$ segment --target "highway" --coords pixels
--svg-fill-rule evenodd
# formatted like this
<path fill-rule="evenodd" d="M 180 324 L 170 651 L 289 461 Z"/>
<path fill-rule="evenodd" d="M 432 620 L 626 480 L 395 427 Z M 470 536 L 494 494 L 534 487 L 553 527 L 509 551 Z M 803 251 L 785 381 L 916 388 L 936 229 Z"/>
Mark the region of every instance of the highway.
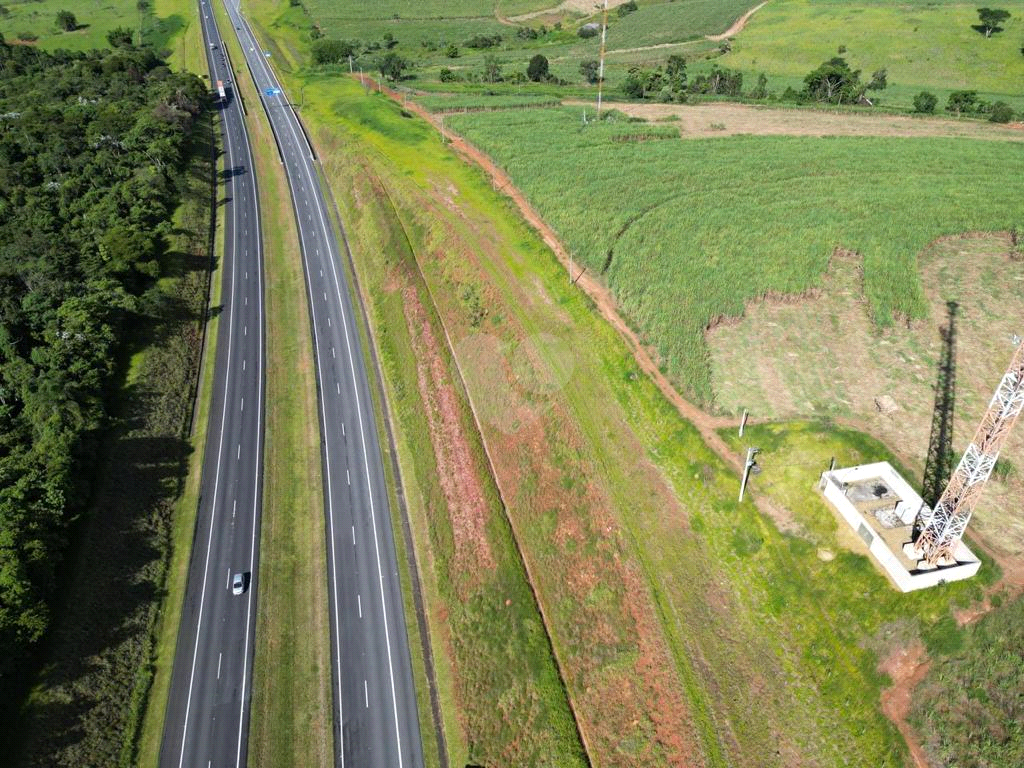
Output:
<path fill-rule="evenodd" d="M 203 4 L 200 9 L 212 84 L 224 80 L 228 101 L 219 103 L 224 151 L 224 183 L 218 191 L 218 216 L 222 218 L 225 235 L 220 312 L 212 398 L 197 520 L 161 747 L 160 764 L 163 768 L 239 766 L 246 765 L 251 670 L 254 641 L 264 428 L 264 316 L 261 232 L 251 149 L 213 13 Z M 229 580 L 234 573 L 245 574 L 245 588 L 241 595 L 234 594 Z"/>
<path fill-rule="evenodd" d="M 321 188 L 313 153 L 287 97 L 270 66 L 270 58 L 232 0 L 225 2 L 259 95 L 275 133 L 291 192 L 306 280 L 316 364 L 321 432 L 331 643 L 335 764 L 349 768 L 418 768 L 423 762 L 411 665 L 383 465 L 367 372 L 344 263 L 346 252 L 340 247 Z"/>

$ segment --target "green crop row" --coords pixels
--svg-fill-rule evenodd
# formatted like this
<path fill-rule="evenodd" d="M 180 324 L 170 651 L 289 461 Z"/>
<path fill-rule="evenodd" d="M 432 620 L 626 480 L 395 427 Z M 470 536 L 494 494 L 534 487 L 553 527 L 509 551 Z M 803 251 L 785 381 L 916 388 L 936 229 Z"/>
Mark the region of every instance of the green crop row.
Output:
<path fill-rule="evenodd" d="M 542 95 L 491 95 L 466 93 L 468 94 L 427 96 L 417 99 L 419 103 L 431 112 L 466 111 L 485 111 L 525 107 L 539 107 L 556 106 L 561 103 L 557 97 Z"/>
<path fill-rule="evenodd" d="M 1021 214 L 1016 202 L 1022 192 L 1021 151 L 1017 146 L 998 142 L 933 138 L 740 136 L 695 140 L 622 142 L 622 121 L 582 124 L 579 107 L 452 116 L 449 124 L 500 162 L 581 263 L 607 281 L 626 316 L 656 345 L 672 378 L 691 396 L 707 404 L 713 400 L 703 331 L 720 316 L 741 316 L 746 302 L 769 293 L 798 294 L 818 286 L 833 249 L 843 246 L 864 256 L 863 288 L 876 323 L 882 327 L 902 318 L 920 318 L 926 312 L 916 268 L 916 255 L 936 237 L 975 230 L 1005 230 L 1017 224 Z"/>

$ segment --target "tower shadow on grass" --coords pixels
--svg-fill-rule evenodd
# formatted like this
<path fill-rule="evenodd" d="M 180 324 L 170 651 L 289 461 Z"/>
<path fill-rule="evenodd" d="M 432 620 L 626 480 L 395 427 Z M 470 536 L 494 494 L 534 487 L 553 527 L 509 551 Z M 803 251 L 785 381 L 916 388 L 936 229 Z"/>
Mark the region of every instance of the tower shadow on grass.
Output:
<path fill-rule="evenodd" d="M 942 348 L 935 387 L 935 398 L 929 444 L 922 485 L 922 497 L 929 506 L 934 507 L 948 483 L 952 472 L 954 455 L 952 445 L 956 390 L 956 320 L 959 306 L 956 301 L 947 301 L 947 326 L 940 329 Z"/>

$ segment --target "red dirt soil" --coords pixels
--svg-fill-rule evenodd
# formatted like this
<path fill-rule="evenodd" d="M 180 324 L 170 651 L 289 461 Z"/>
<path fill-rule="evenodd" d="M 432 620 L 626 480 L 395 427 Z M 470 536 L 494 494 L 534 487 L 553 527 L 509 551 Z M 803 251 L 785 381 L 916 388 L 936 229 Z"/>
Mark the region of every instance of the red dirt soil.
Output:
<path fill-rule="evenodd" d="M 918 642 L 893 653 L 879 665 L 879 669 L 891 677 L 893 684 L 881 693 L 881 704 L 883 713 L 894 723 L 908 745 L 915 768 L 931 768 L 915 733 L 906 719 L 911 707 L 914 690 L 927 674 L 930 664 L 923 645 Z"/>
<path fill-rule="evenodd" d="M 494 570 L 495 564 L 487 539 L 482 511 L 487 508 L 482 487 L 474 468 L 474 462 L 458 414 L 457 396 L 439 353 L 439 346 L 415 289 L 409 286 L 403 291 L 404 309 L 411 337 L 417 341 L 421 352 L 417 357 L 417 370 L 419 389 L 430 427 L 430 436 L 436 458 L 439 481 L 446 500 L 453 533 L 454 557 L 452 572 L 469 579 L 483 569 Z"/>

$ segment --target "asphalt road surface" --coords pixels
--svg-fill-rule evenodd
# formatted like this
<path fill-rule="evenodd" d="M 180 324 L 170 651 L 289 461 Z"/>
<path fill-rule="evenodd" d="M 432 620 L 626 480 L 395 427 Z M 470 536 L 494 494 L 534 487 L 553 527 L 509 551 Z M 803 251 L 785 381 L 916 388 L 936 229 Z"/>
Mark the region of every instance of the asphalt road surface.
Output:
<path fill-rule="evenodd" d="M 263 452 L 264 340 L 262 256 L 259 217 L 251 151 L 240 106 L 234 96 L 234 86 L 212 12 L 203 0 L 200 10 L 213 84 L 222 79 L 228 99 L 217 104 L 221 111 L 225 167 L 223 183 L 218 190 L 218 214 L 223 220 L 226 240 L 222 270 L 222 294 L 212 401 L 198 516 L 160 754 L 160 765 L 166 768 L 204 768 L 246 765 L 250 688 L 255 618 Z M 230 581 L 236 572 L 244 575 L 244 592 L 234 595 Z"/>
<path fill-rule="evenodd" d="M 319 182 L 314 156 L 288 99 L 271 68 L 271 53 L 262 47 L 238 9 L 230 0 L 226 7 L 275 134 L 291 190 L 307 284 L 316 361 L 321 427 L 333 687 L 335 763 L 348 768 L 419 768 L 423 760 L 409 650 L 381 452 L 362 347 L 343 260 L 346 254 L 339 244 Z"/>

